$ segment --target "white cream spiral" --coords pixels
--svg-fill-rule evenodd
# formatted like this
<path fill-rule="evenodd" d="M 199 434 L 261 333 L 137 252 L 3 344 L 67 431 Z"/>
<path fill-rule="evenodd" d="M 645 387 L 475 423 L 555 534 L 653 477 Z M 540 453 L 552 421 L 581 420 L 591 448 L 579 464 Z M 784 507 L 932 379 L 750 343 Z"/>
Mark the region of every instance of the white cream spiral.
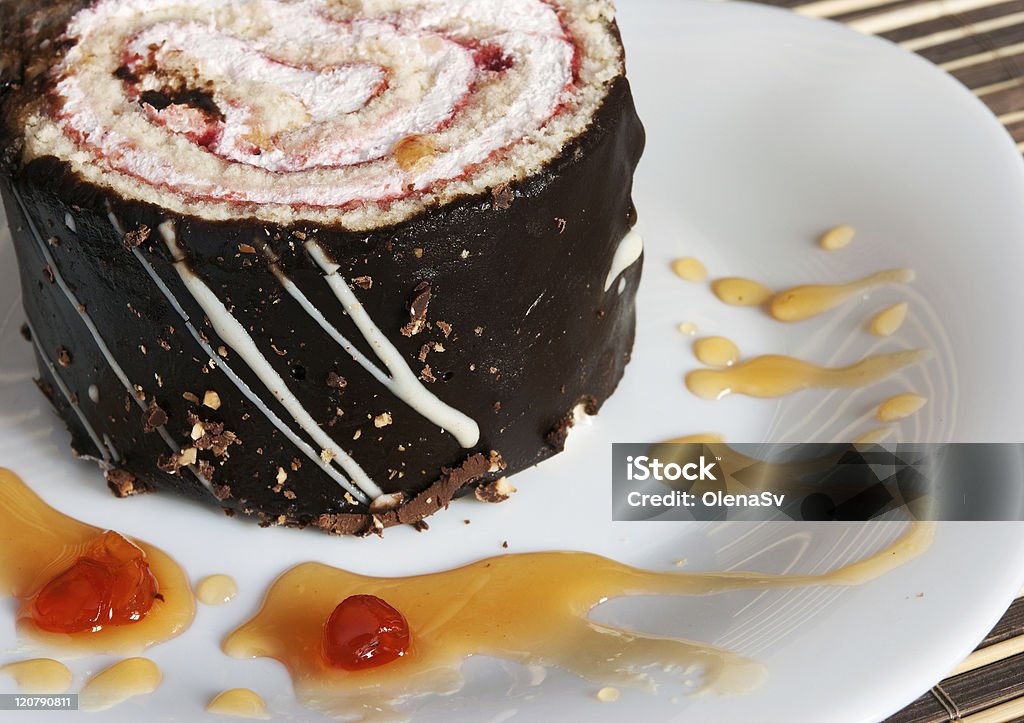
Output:
<path fill-rule="evenodd" d="M 621 51 L 610 29 L 611 4 L 576 0 L 266 0 L 101 0 L 74 15 L 65 34 L 73 44 L 56 68 L 50 106 L 30 120 L 28 153 L 61 157 L 89 179 L 129 196 L 211 218 L 238 216 L 240 206 L 253 215 L 277 221 L 328 217 L 356 228 L 397 221 L 428 203 L 479 191 L 533 173 L 587 126 L 611 79 L 621 72 Z"/>

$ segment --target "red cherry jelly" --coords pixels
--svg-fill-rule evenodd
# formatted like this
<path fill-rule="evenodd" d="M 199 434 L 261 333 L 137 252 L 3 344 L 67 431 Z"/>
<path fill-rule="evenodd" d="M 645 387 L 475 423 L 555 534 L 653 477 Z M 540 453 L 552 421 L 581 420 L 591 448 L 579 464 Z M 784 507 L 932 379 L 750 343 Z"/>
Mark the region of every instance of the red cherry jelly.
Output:
<path fill-rule="evenodd" d="M 353 595 L 341 602 L 332 613 L 324 627 L 323 640 L 323 651 L 325 659 L 333 666 L 354 671 L 381 666 L 404 656 L 408 651 L 410 639 L 408 622 L 401 613 L 382 599 L 371 595 Z"/>
<path fill-rule="evenodd" d="M 158 594 L 158 586 L 141 549 L 116 532 L 107 531 L 95 539 L 70 567 L 49 581 L 36 595 L 31 606 L 31 616 L 37 627 L 51 632 L 72 633 L 98 629 L 108 625 L 123 625 L 139 621 L 147 614 Z"/>

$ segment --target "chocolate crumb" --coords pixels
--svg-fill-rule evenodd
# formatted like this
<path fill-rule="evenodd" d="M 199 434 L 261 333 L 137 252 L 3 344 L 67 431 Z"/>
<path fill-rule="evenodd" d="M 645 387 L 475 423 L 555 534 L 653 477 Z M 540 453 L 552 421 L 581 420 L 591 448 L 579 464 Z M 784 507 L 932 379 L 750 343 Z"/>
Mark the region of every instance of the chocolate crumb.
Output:
<path fill-rule="evenodd" d="M 425 281 L 419 283 L 415 288 L 408 304 L 410 321 L 401 328 L 401 333 L 405 336 L 410 337 L 421 332 L 425 325 L 427 312 L 431 296 L 431 285 Z"/>
<path fill-rule="evenodd" d="M 56 357 L 58 362 L 61 366 L 66 368 L 70 366 L 72 362 L 72 357 L 69 351 L 65 347 L 61 346 L 56 349 Z"/>
<path fill-rule="evenodd" d="M 159 407 L 155 398 L 151 398 L 148 407 L 143 413 L 143 432 L 150 433 L 165 425 L 168 420 L 168 416 L 164 410 Z"/>
<path fill-rule="evenodd" d="M 412 527 L 418 532 L 421 532 L 429 530 L 429 525 L 426 521 L 421 519 L 416 521 L 412 523 Z"/>
<path fill-rule="evenodd" d="M 31 329 L 27 323 L 23 323 L 20 328 L 20 333 L 24 340 L 29 342 L 32 340 L 32 336 Z"/>
<path fill-rule="evenodd" d="M 151 492 L 152 488 L 125 470 L 115 468 L 107 471 L 105 475 L 108 486 L 115 496 L 122 498 L 128 497 L 144 493 Z"/>
<path fill-rule="evenodd" d="M 336 389 L 344 389 L 347 385 L 347 380 L 333 371 L 328 373 L 326 383 L 329 388 Z"/>
<path fill-rule="evenodd" d="M 502 548 L 504 549 L 508 549 L 509 545 L 508 541 L 506 540 L 502 542 Z"/>
<path fill-rule="evenodd" d="M 46 280 L 49 284 L 55 283 L 55 277 L 52 269 L 50 265 L 46 265 L 43 269 L 43 275 Z"/>
<path fill-rule="evenodd" d="M 505 210 L 510 207 L 515 196 L 509 184 L 505 183 L 495 187 L 492 191 L 492 204 L 495 209 Z"/>
<path fill-rule="evenodd" d="M 509 483 L 506 477 L 503 476 L 497 479 L 485 482 L 478 485 L 475 490 L 475 497 L 480 501 L 494 504 L 504 502 L 518 490 Z"/>
<path fill-rule="evenodd" d="M 122 242 L 125 248 L 129 250 L 135 249 L 147 241 L 151 233 L 149 227 L 143 224 L 136 229 L 128 232 L 123 237 Z"/>

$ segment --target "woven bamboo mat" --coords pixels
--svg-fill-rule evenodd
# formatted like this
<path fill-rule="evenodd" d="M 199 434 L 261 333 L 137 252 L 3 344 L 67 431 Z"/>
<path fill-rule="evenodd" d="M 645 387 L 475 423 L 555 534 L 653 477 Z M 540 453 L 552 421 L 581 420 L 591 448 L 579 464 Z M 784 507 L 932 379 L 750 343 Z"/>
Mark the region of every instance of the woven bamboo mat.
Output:
<path fill-rule="evenodd" d="M 997 2 L 984 0 L 758 0 L 764 4 L 789 8 L 800 14 L 839 21 L 862 33 L 879 35 L 927 59 L 955 77 L 989 106 L 1024 152 L 1024 0 Z M 977 650 L 937 686 L 890 719 L 886 723 L 925 723 L 962 720 L 972 723 L 999 723 L 1024 720 L 1024 597 L 1018 598 Z"/>

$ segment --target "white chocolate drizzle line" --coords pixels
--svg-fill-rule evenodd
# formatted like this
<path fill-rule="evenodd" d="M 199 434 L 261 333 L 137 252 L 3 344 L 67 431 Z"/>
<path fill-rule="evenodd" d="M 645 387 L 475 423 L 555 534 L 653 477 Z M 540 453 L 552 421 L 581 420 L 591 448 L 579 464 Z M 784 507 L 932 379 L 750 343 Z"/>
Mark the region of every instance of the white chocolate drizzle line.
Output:
<path fill-rule="evenodd" d="M 185 287 L 203 310 L 215 331 L 224 343 L 235 351 L 308 436 L 323 449 L 322 455 L 339 464 L 352 481 L 371 500 L 383 494 L 380 489 L 354 459 L 346 453 L 334 439 L 324 431 L 288 388 L 284 380 L 273 368 L 244 328 L 205 283 L 188 266 L 184 252 L 177 240 L 173 222 L 166 221 L 157 227 L 171 254 L 174 268 Z M 223 359 L 217 364 L 223 366 Z"/>
<path fill-rule="evenodd" d="M 86 310 L 86 306 L 81 303 L 64 279 L 54 257 L 50 252 L 35 223 L 31 217 L 18 189 L 12 185 L 12 192 L 17 202 L 40 252 L 52 271 L 55 281 L 64 294 L 67 300 L 77 312 L 80 319 L 89 331 L 108 365 L 119 379 L 131 398 L 141 410 L 146 411 L 148 406 L 139 398 L 136 390 L 111 352 Z M 156 431 L 175 456 L 180 452 L 180 447 L 163 427 L 158 427 Z M 210 482 L 199 475 L 193 466 L 189 464 L 188 469 L 195 478 L 203 487 L 212 492 Z"/>
<path fill-rule="evenodd" d="M 643 241 L 639 233 L 631 229 L 621 240 L 613 257 L 609 271 L 604 284 L 604 292 L 608 291 L 617 277 L 639 259 L 643 251 Z"/>
<path fill-rule="evenodd" d="M 362 355 L 356 355 L 350 343 L 333 327 L 292 282 L 288 281 L 278 269 L 275 273 L 286 289 L 315 320 L 365 368 L 392 393 L 421 415 L 451 434 L 463 448 L 472 448 L 479 442 L 480 434 L 478 424 L 470 417 L 447 404 L 426 389 L 395 347 L 370 318 L 342 275 L 338 273 L 340 267 L 331 260 L 317 243 L 310 240 L 303 245 L 310 256 L 325 273 L 325 279 L 344 309 L 391 375 L 386 376 Z"/>
<path fill-rule="evenodd" d="M 251 389 L 231 368 L 225 360 L 216 355 L 213 349 L 202 337 L 191 322 L 187 313 L 139 249 L 135 247 L 132 251 L 139 262 L 179 316 L 194 339 L 206 353 L 216 368 L 220 369 L 249 401 L 310 460 L 318 466 L 337 483 L 362 502 L 368 502 L 362 492 L 337 470 L 321 458 L 319 453 L 292 431 Z M 111 220 L 118 233 L 122 233 L 120 225 L 111 214 Z"/>
<path fill-rule="evenodd" d="M 39 343 L 34 329 L 31 324 L 27 324 L 32 343 L 40 357 L 45 361 L 58 388 L 68 404 L 73 410 L 97 449 L 101 453 L 104 466 L 109 466 L 110 460 L 119 461 L 117 451 L 107 447 L 105 441 L 101 439 L 84 414 L 68 388 L 60 377 L 55 365 L 49 358 Z"/>

